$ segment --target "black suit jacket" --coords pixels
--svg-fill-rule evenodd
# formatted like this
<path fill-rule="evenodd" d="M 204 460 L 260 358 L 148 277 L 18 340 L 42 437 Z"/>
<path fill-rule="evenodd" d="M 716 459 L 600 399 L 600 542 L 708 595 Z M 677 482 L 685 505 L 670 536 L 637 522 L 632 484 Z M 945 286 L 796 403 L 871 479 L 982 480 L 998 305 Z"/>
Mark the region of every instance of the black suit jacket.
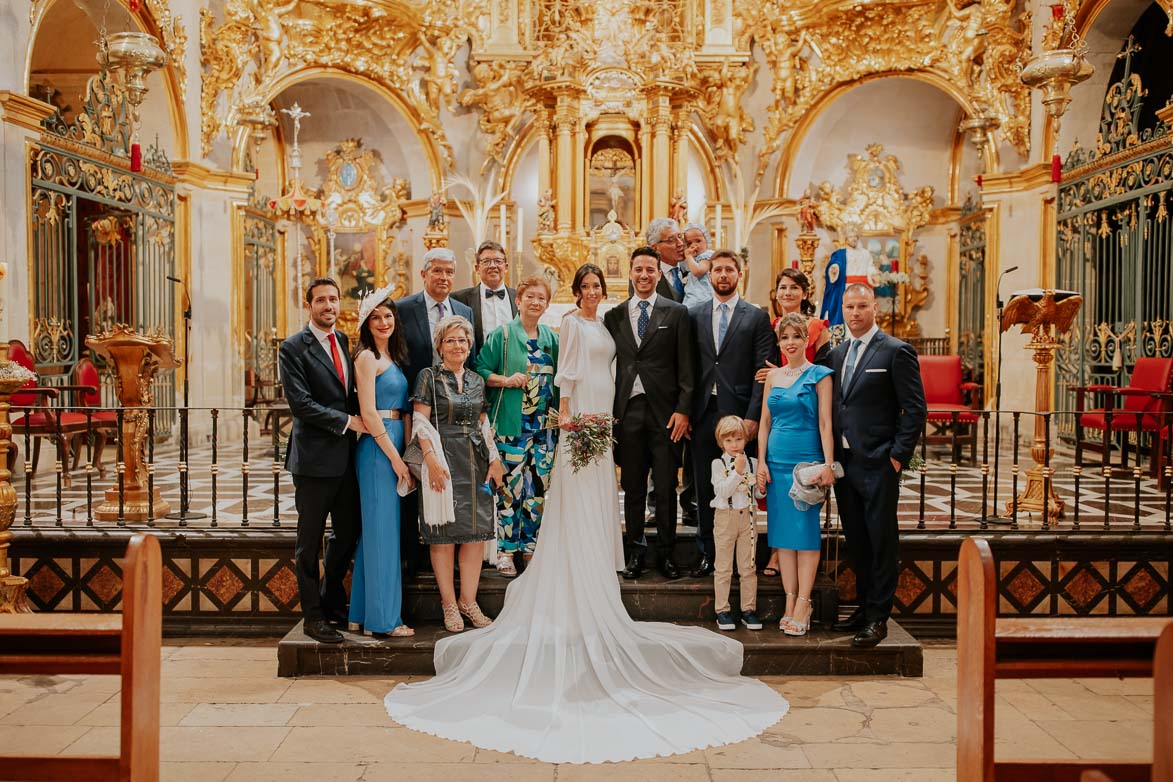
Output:
<path fill-rule="evenodd" d="M 629 318 L 630 299 L 611 309 L 604 315 L 604 323 L 616 343 L 616 394 L 614 402 L 614 415 L 621 420 L 637 376 L 641 379 L 648 403 L 654 418 L 665 426 L 673 413 L 691 415 L 693 391 L 695 381 L 692 326 L 687 309 L 681 304 L 658 296 L 649 316 L 649 323 L 642 344 L 638 345 Z"/>
<path fill-rule="evenodd" d="M 729 324 L 720 351 L 716 350 L 712 326 L 713 315 L 717 302 L 712 300 L 692 306 L 689 311 L 695 338 L 696 374 L 692 420 L 697 422 L 706 408 L 715 384 L 717 391 L 717 408 L 720 415 L 736 415 L 756 422 L 760 418 L 763 384 L 755 382 L 753 375 L 769 361 L 777 363 L 777 349 L 769 316 L 762 309 L 740 299 L 730 315 Z"/>
<path fill-rule="evenodd" d="M 856 366 L 848 386 L 842 387 L 842 377 L 850 340 L 845 340 L 831 352 L 830 365 L 834 372 L 834 413 L 833 417 L 834 441 L 837 458 L 842 455 L 842 441 L 845 436 L 853 453 L 869 461 L 881 463 L 889 457 L 896 459 L 905 468 L 913 455 L 926 418 L 926 404 L 916 351 L 907 343 L 878 331 L 861 355 L 856 356 Z"/>
<path fill-rule="evenodd" d="M 409 396 L 414 393 L 416 379 L 420 371 L 434 364 L 434 350 L 427 312 L 427 303 L 422 291 L 405 297 L 396 302 L 408 346 L 408 363 L 404 370 L 408 385 Z M 472 310 L 462 302 L 454 301 L 451 293 L 449 299 L 452 305 L 450 314 L 463 316 L 471 322 L 473 318 Z M 471 368 L 475 365 L 476 345 L 472 345 L 466 365 Z"/>
<path fill-rule="evenodd" d="M 483 346 L 486 335 L 483 331 L 483 325 L 482 306 L 484 302 L 484 296 L 481 292 L 481 287 L 479 283 L 471 287 L 451 293 L 450 297 L 468 306 L 474 315 L 472 321 L 474 326 L 476 345 L 478 349 Z M 506 297 L 510 305 L 512 314 L 515 318 L 518 313 L 516 298 L 516 289 L 506 287 Z"/>
<path fill-rule="evenodd" d="M 281 343 L 279 357 L 284 394 L 293 415 L 292 428 L 284 466 L 293 474 L 314 477 L 338 477 L 344 474 L 350 462 L 355 439 L 354 433 L 347 429 L 349 416 L 358 412 L 354 367 L 346 335 L 336 330 L 339 350 L 346 367 L 347 387 L 343 386 L 330 356 L 307 325 L 302 331 Z"/>

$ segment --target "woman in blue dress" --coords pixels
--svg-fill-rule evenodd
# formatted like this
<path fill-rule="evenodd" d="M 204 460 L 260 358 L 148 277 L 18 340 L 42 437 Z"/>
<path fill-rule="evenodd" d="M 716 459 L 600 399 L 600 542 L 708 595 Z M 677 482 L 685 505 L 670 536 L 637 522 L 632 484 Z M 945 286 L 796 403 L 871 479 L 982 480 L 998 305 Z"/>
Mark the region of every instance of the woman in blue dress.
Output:
<path fill-rule="evenodd" d="M 359 308 L 359 344 L 354 361 L 360 414 L 368 433 L 360 437 L 355 453 L 362 514 L 362 533 L 355 556 L 349 616 L 350 627 L 374 635 L 409 636 L 415 633 L 402 622 L 402 577 L 400 555 L 400 498 L 396 486 L 410 487 L 412 479 L 401 453 L 409 437 L 410 421 L 407 380 L 401 368 L 407 361 L 407 346 L 389 286 L 365 296 Z"/>
<path fill-rule="evenodd" d="M 812 608 L 810 596 L 817 572 L 821 546 L 820 527 L 821 503 L 799 510 L 790 495 L 795 465 L 804 461 L 824 465 L 816 480 L 819 485 L 829 486 L 835 482 L 832 467 L 834 456 L 832 425 L 832 370 L 809 362 L 806 356 L 808 337 L 807 317 L 797 313 L 782 316 L 775 328 L 784 364 L 770 371 L 765 381 L 764 398 L 759 431 L 768 432 L 768 436 L 758 438 L 759 446 L 757 482 L 759 490 L 767 495 L 767 534 L 770 547 L 778 550 L 779 567 L 786 596 L 786 610 L 778 628 L 789 635 L 805 635 L 809 627 Z"/>

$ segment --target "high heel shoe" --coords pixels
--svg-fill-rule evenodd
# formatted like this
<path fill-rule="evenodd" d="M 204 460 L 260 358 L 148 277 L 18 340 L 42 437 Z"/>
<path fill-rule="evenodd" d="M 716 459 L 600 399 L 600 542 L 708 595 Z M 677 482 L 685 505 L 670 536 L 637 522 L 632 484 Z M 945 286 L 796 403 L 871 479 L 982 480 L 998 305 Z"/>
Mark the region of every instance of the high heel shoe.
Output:
<path fill-rule="evenodd" d="M 492 620 L 485 616 L 479 607 L 476 602 L 466 605 L 458 602 L 457 605 L 459 612 L 469 619 L 474 627 L 478 629 L 486 627 L 492 623 Z"/>
<path fill-rule="evenodd" d="M 784 615 L 779 622 L 779 630 L 785 631 L 787 626 L 792 623 L 792 616 L 788 615 Z M 792 593 L 786 592 L 785 594 L 786 598 L 797 597 L 796 593 Z"/>
<path fill-rule="evenodd" d="M 808 611 L 805 622 L 799 622 L 792 619 L 788 627 L 783 628 L 784 634 L 798 637 L 806 635 L 809 628 L 810 620 L 813 609 L 810 599 L 799 596 L 796 600 L 805 602 L 808 606 Z M 795 613 L 797 614 L 797 603 Z"/>
<path fill-rule="evenodd" d="M 457 604 L 442 604 L 442 610 L 445 629 L 450 632 L 461 632 L 466 628 Z"/>

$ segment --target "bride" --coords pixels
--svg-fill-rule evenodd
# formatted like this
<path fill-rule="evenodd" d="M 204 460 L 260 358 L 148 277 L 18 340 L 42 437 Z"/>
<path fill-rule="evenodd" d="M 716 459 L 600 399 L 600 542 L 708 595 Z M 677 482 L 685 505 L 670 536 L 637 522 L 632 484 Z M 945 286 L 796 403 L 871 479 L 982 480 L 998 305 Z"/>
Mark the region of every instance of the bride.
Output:
<path fill-rule="evenodd" d="M 748 739 L 784 716 L 789 706 L 780 695 L 758 680 L 741 677 L 742 644 L 701 628 L 631 620 L 623 604 L 616 572 L 624 567 L 614 462 L 610 453 L 573 473 L 563 437 L 546 498 L 540 541 L 530 566 L 507 589 L 504 607 L 493 625 L 438 641 L 434 658 L 437 677 L 424 682 L 398 685 L 384 700 L 390 716 L 399 723 L 426 733 L 554 763 L 595 763 L 670 755 Z M 615 346 L 597 311 L 606 294 L 603 272 L 590 263 L 577 271 L 572 286 L 580 309 L 563 320 L 556 383 L 560 390 L 560 420 L 565 424 L 576 414 L 612 412 Z"/>

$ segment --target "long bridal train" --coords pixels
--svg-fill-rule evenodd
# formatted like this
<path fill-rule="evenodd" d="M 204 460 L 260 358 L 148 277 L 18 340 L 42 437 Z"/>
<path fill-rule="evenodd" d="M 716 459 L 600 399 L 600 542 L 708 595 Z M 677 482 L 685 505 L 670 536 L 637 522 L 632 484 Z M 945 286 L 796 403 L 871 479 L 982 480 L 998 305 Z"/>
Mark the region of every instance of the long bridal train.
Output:
<path fill-rule="evenodd" d="M 558 763 L 595 763 L 670 755 L 744 740 L 760 733 L 786 714 L 789 705 L 778 693 L 759 681 L 740 676 L 743 654 L 741 644 L 701 628 L 632 621 L 622 603 L 616 570 L 623 568 L 614 464 L 609 455 L 573 474 L 561 444 L 549 488 L 537 552 L 524 574 L 508 586 L 503 610 L 492 626 L 443 639 L 434 652 L 437 677 L 421 683 L 397 686 L 385 699 L 391 717 L 409 728 L 491 749 Z M 558 384 L 570 397 L 574 413 L 609 412 L 614 385 L 607 372 L 615 347 L 602 324 L 573 316 L 564 324 Z"/>

